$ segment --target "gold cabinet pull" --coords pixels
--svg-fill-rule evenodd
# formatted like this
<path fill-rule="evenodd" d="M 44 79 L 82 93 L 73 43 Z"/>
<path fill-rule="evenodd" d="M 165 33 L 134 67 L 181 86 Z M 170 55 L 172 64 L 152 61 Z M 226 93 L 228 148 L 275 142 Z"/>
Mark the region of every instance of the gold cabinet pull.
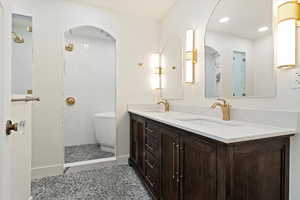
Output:
<path fill-rule="evenodd" d="M 180 181 L 179 175 L 180 161 L 180 145 L 178 144 L 176 145 L 177 153 L 177 167 L 176 172 L 177 180 L 176 180 L 178 184 Z"/>
<path fill-rule="evenodd" d="M 173 153 L 172 151 L 173 155 L 173 170 L 172 168 L 173 172 L 172 170 L 172 176 L 174 180 L 175 178 L 175 144 L 173 141 L 173 147 L 172 145 L 173 148 L 172 149 Z"/>

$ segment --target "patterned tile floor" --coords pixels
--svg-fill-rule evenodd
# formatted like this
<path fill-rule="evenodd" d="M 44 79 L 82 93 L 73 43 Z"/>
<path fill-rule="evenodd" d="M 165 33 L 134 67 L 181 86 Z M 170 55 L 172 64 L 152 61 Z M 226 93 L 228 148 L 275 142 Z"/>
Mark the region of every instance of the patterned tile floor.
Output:
<path fill-rule="evenodd" d="M 65 147 L 65 163 L 70 163 L 74 162 L 91 160 L 105 158 L 113 157 L 114 155 L 113 153 L 102 151 L 99 145 L 100 144 L 89 144 L 85 145 L 71 146 Z"/>
<path fill-rule="evenodd" d="M 69 172 L 64 175 L 44 178 L 32 181 L 32 192 L 33 200 L 152 200 L 135 173 L 128 165 L 112 165 L 88 170 L 69 173 Z"/>

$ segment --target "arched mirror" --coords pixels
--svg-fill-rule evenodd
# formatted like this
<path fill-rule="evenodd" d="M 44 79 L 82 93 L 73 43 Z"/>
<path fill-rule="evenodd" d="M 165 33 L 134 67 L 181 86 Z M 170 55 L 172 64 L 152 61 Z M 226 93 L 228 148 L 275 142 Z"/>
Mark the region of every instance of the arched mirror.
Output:
<path fill-rule="evenodd" d="M 205 41 L 205 94 L 207 98 L 218 97 L 224 97 L 228 98 L 239 97 L 275 97 L 275 87 L 276 89 L 274 70 L 273 23 L 273 0 L 221 0 L 217 5 L 214 10 L 207 25 Z"/>

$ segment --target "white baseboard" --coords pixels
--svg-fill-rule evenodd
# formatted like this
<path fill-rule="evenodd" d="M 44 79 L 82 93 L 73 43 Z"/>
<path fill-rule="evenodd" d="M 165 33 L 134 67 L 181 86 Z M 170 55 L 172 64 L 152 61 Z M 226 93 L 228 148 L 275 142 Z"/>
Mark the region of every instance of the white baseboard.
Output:
<path fill-rule="evenodd" d="M 123 165 L 128 164 L 129 155 L 122 155 L 117 157 L 117 162 L 119 165 Z"/>
<path fill-rule="evenodd" d="M 60 164 L 56 164 L 58 165 L 43 166 L 43 167 L 32 168 L 32 179 L 37 179 L 49 176 L 54 176 L 63 174 L 64 166 Z"/>

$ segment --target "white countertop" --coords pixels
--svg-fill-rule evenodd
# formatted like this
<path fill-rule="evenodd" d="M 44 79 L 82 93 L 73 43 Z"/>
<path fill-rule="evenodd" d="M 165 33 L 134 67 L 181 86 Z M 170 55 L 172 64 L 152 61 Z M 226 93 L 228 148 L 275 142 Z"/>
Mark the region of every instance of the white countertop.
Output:
<path fill-rule="evenodd" d="M 218 119 L 202 115 L 179 112 L 164 112 L 156 111 L 152 110 L 148 111 L 136 109 L 128 109 L 128 112 L 136 114 L 144 117 L 150 119 L 181 129 L 225 143 L 232 143 L 253 140 L 273 137 L 296 134 L 296 130 L 276 127 L 259 124 L 245 122 L 233 120 L 231 121 L 225 121 Z"/>

